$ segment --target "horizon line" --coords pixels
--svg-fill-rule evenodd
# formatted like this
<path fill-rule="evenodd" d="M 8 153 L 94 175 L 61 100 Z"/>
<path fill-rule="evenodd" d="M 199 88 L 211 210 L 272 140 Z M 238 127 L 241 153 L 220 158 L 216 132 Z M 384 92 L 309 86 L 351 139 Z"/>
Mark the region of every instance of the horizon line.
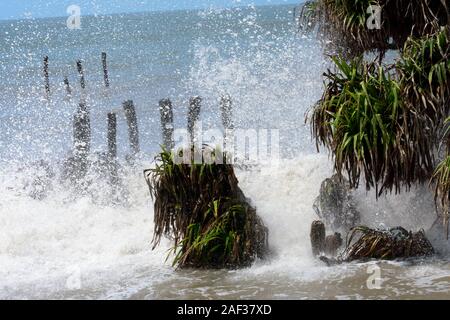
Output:
<path fill-rule="evenodd" d="M 174 9 L 158 9 L 143 11 L 132 11 L 124 12 L 104 13 L 100 14 L 92 13 L 82 15 L 82 17 L 104 17 L 120 15 L 133 14 L 157 13 L 164 12 L 187 12 L 194 11 L 217 10 L 225 10 L 243 8 L 262 7 L 295 6 L 302 5 L 303 1 L 301 0 L 297 2 L 273 4 L 245 5 L 239 5 L 228 7 L 216 7 L 196 8 Z M 0 18 L 0 23 L 4 22 L 19 21 L 47 20 L 48 19 L 60 19 L 68 18 L 69 15 L 52 15 L 45 17 L 32 17 L 10 18 Z"/>

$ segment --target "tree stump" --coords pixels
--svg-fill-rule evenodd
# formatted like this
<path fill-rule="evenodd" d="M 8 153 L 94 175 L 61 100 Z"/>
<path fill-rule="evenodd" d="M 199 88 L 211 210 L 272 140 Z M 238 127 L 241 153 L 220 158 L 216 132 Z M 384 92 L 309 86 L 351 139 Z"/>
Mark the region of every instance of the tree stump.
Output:
<path fill-rule="evenodd" d="M 317 221 L 313 221 L 311 228 L 310 238 L 311 240 L 312 252 L 314 256 L 317 256 L 323 253 L 325 248 L 325 226 L 323 222 L 318 220 Z"/>

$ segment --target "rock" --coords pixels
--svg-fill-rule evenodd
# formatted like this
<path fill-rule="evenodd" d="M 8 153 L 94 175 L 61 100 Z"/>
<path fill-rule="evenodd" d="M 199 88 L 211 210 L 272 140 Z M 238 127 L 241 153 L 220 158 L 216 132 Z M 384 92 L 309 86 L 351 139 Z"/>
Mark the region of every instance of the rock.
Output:
<path fill-rule="evenodd" d="M 340 233 L 335 232 L 333 235 L 328 235 L 325 239 L 325 254 L 331 257 L 333 257 L 337 256 L 338 251 L 341 246 L 342 246 L 343 242 L 342 238 Z"/>
<path fill-rule="evenodd" d="M 335 232 L 339 232 L 346 234 L 349 230 L 360 222 L 360 214 L 357 210 L 350 193 L 350 188 L 347 181 L 343 178 L 341 178 L 336 174 L 329 178 L 324 180 L 321 185 L 320 192 L 313 205 L 314 210 L 322 221 L 324 221 L 326 227 Z"/>
<path fill-rule="evenodd" d="M 334 258 L 330 258 L 326 256 L 321 256 L 320 255 L 319 260 L 323 262 L 328 266 L 332 266 L 337 265 L 342 263 L 343 262 L 339 260 Z"/>
<path fill-rule="evenodd" d="M 324 252 L 325 246 L 325 226 L 322 221 L 316 220 L 318 221 L 313 221 L 313 222 L 311 226 L 310 241 L 311 239 L 312 252 L 314 256 L 318 256 Z"/>
<path fill-rule="evenodd" d="M 440 216 L 431 227 L 430 229 L 426 231 L 426 235 L 438 254 L 446 256 L 450 256 L 450 244 L 449 231 L 446 224 L 442 223 L 442 219 Z"/>
<path fill-rule="evenodd" d="M 409 243 L 411 243 L 411 247 L 410 248 L 407 252 L 408 255 L 413 257 L 420 256 L 426 256 L 431 255 L 435 253 L 433 246 L 427 238 L 424 231 L 422 229 L 421 231 L 414 233 L 411 234 L 411 236 L 410 240 L 408 239 Z"/>

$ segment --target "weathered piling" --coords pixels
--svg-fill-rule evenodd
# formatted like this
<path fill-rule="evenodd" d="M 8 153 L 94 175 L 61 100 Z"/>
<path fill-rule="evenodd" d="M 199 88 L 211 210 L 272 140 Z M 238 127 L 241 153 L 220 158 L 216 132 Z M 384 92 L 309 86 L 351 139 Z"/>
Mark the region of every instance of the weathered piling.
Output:
<path fill-rule="evenodd" d="M 76 186 L 78 191 L 82 191 L 82 186 L 84 178 L 88 171 L 89 167 L 88 155 L 90 150 L 91 140 L 91 130 L 89 112 L 87 106 L 83 101 L 78 106 L 78 108 L 73 117 L 73 148 L 72 153 L 63 163 L 61 175 L 61 181 L 70 183 L 70 185 Z"/>
<path fill-rule="evenodd" d="M 67 96 L 67 97 L 71 97 L 72 96 L 72 92 L 69 81 L 67 76 L 65 76 L 64 79 L 64 84 Z"/>
<path fill-rule="evenodd" d="M 109 159 L 115 159 L 117 156 L 117 144 L 116 140 L 117 134 L 117 118 L 115 113 L 108 113 L 107 117 L 108 125 L 107 131 L 108 149 L 108 155 Z"/>
<path fill-rule="evenodd" d="M 108 123 L 107 134 L 108 145 L 107 160 L 109 171 L 110 181 L 113 187 L 112 193 L 116 196 L 117 194 L 118 188 L 120 181 L 118 172 L 119 166 L 117 159 L 117 117 L 115 113 L 108 113 L 107 118 Z"/>
<path fill-rule="evenodd" d="M 73 133 L 74 149 L 75 154 L 82 155 L 86 155 L 89 153 L 91 145 L 91 122 L 89 116 L 89 112 L 87 108 L 86 103 L 83 102 L 78 105 L 78 109 L 74 116 L 73 129 L 74 129 Z"/>
<path fill-rule="evenodd" d="M 161 119 L 162 132 L 163 138 L 163 146 L 167 149 L 171 150 L 174 147 L 173 136 L 174 129 L 173 124 L 173 113 L 172 104 L 170 99 L 164 99 L 159 101 L 159 107 Z"/>
<path fill-rule="evenodd" d="M 84 72 L 81 60 L 78 60 L 77 63 L 77 70 L 79 74 L 80 78 L 80 84 L 82 89 L 84 90 L 86 86 L 85 79 L 85 77 Z"/>
<path fill-rule="evenodd" d="M 311 226 L 310 241 L 311 239 L 312 252 L 314 256 L 317 256 L 324 252 L 325 246 L 326 233 L 325 232 L 325 225 L 320 221 L 318 220 L 313 222 Z"/>
<path fill-rule="evenodd" d="M 191 144 L 195 142 L 194 131 L 195 126 L 198 120 L 200 115 L 201 103 L 202 99 L 198 96 L 191 98 L 189 103 L 188 118 L 188 130 L 190 137 Z"/>
<path fill-rule="evenodd" d="M 109 80 L 107 64 L 107 56 L 106 52 L 102 52 L 102 63 L 103 67 L 104 83 L 106 88 L 109 88 L 110 85 Z"/>
<path fill-rule="evenodd" d="M 44 75 L 44 79 L 45 91 L 48 98 L 50 94 L 50 89 L 49 74 L 49 70 L 48 72 L 49 66 L 49 58 L 50 57 L 46 56 L 44 58 L 44 69 L 43 71 Z"/>
<path fill-rule="evenodd" d="M 220 100 L 220 106 L 223 128 L 224 126 L 224 150 L 226 151 L 227 161 L 232 161 L 232 155 L 234 152 L 234 146 L 233 142 L 234 138 L 233 133 L 234 125 L 232 117 L 232 101 L 230 95 L 223 95 Z"/>
<path fill-rule="evenodd" d="M 74 132 L 74 155 L 77 156 L 86 157 L 90 150 L 91 134 L 91 130 L 89 112 L 86 103 L 81 102 L 78 107 L 76 114 L 74 116 L 73 126 Z"/>
<path fill-rule="evenodd" d="M 225 95 L 221 97 L 220 102 L 220 107 L 222 118 L 222 123 L 225 130 L 234 128 L 234 126 L 232 118 L 232 101 L 230 96 L 229 95 Z"/>
<path fill-rule="evenodd" d="M 123 106 L 128 126 L 129 139 L 131 151 L 133 156 L 139 153 L 140 149 L 139 144 L 139 133 L 138 129 L 137 118 L 134 104 L 132 100 L 128 100 L 123 103 Z"/>

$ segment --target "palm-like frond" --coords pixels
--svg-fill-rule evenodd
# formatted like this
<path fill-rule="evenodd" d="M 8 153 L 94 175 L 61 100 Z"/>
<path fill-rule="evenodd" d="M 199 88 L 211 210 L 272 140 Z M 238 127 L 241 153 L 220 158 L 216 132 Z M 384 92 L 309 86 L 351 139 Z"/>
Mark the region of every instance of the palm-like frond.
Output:
<path fill-rule="evenodd" d="M 191 163 L 176 164 L 174 160 L 174 154 L 164 150 L 157 156 L 155 168 L 144 172 L 152 196 L 154 200 L 154 222 L 155 227 L 153 240 L 154 248 L 158 245 L 163 235 L 173 239 L 174 243 L 173 252 L 175 256 L 173 263 L 181 267 L 235 267 L 248 265 L 257 257 L 262 257 L 267 247 L 267 230 L 253 208 L 240 189 L 232 166 L 227 164 L 195 164 L 193 158 Z"/>
<path fill-rule="evenodd" d="M 303 32 L 309 32 L 319 25 L 318 33 L 333 43 L 342 54 L 349 57 L 355 57 L 366 51 L 379 51 L 382 56 L 387 49 L 401 49 L 409 36 L 420 37 L 437 31 L 439 26 L 450 24 L 450 15 L 448 11 L 448 3 L 444 0 L 323 0 L 307 1 L 300 14 L 299 27 Z M 366 24 L 369 17 L 368 8 L 371 6 L 379 6 L 381 10 L 380 29 L 369 29 Z"/>
<path fill-rule="evenodd" d="M 347 172 L 351 186 L 356 188 L 363 172 L 367 189 L 375 187 L 378 195 L 385 191 L 399 191 L 403 185 L 408 188 L 414 183 L 425 183 L 433 174 L 435 162 L 434 157 L 439 139 L 439 133 L 450 107 L 450 40 L 448 28 L 444 28 L 438 32 L 418 40 L 411 38 L 406 43 L 400 61 L 394 65 L 383 67 L 375 63 L 366 63 L 359 57 L 348 62 L 342 58 L 333 58 L 338 70 L 335 74 L 329 70 L 325 75 L 326 80 L 325 91 L 321 99 L 314 108 L 312 118 L 312 130 L 318 145 L 323 144 L 332 151 L 335 161 L 335 168 L 338 173 Z"/>
<path fill-rule="evenodd" d="M 395 228 L 388 230 L 376 230 L 364 226 L 360 226 L 352 229 L 347 238 L 346 244 L 346 248 L 340 258 L 341 261 L 347 261 L 371 259 L 381 259 L 390 260 L 400 258 L 427 256 L 434 253 L 434 249 L 427 239 L 423 230 L 415 233 L 409 232 L 400 227 Z"/>

